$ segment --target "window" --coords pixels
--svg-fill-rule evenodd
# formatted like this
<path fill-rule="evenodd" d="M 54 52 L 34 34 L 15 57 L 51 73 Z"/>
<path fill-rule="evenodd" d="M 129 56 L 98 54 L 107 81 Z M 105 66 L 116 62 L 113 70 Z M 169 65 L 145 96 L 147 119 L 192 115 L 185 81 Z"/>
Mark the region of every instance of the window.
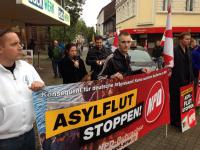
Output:
<path fill-rule="evenodd" d="M 133 14 L 134 15 L 135 15 L 136 9 L 135 5 L 136 7 L 136 1 L 134 0 L 132 2 Z"/>
<path fill-rule="evenodd" d="M 168 0 L 163 0 L 163 11 L 167 11 L 168 7 Z"/>
<path fill-rule="evenodd" d="M 186 11 L 193 11 L 193 0 L 186 0 Z"/>
<path fill-rule="evenodd" d="M 130 15 L 130 9 L 129 0 L 127 3 L 127 10 L 128 8 L 127 13 L 128 18 Z"/>

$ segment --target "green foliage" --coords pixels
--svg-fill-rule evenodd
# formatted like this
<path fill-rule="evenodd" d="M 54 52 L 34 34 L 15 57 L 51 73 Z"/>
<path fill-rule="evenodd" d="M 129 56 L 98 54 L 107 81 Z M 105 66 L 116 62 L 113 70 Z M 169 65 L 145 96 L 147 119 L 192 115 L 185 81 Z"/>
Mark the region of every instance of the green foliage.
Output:
<path fill-rule="evenodd" d="M 71 42 L 75 39 L 76 36 L 80 34 L 84 36 L 90 42 L 94 33 L 94 28 L 92 27 L 87 27 L 84 21 L 80 19 L 79 19 L 81 15 L 83 9 L 82 8 L 85 2 L 85 0 L 65 0 L 65 9 L 69 12 L 70 16 L 70 26 L 54 26 L 50 28 L 50 34 L 51 40 L 52 40 L 56 39 L 60 41 Z"/>
<path fill-rule="evenodd" d="M 82 8 L 85 3 L 85 0 L 65 0 L 65 6 L 66 4 L 65 8 L 69 13 L 70 14 L 70 18 L 71 26 L 75 25 L 80 17 L 82 13 L 83 8 Z"/>
<path fill-rule="evenodd" d="M 92 37 L 94 33 L 94 28 L 92 27 L 87 27 L 84 21 L 80 19 L 80 21 L 79 19 L 76 25 L 76 35 L 83 35 L 88 43 L 90 41 L 92 40 Z"/>
<path fill-rule="evenodd" d="M 87 29 L 86 38 L 88 42 L 92 41 L 93 36 L 95 35 L 95 31 L 94 27 L 88 27 Z"/>

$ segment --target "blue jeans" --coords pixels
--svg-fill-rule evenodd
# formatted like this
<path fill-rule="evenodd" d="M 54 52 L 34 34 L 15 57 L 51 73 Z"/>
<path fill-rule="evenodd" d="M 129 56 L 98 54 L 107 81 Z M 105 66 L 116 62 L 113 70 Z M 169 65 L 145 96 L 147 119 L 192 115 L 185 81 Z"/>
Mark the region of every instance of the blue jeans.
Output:
<path fill-rule="evenodd" d="M 36 149 L 35 144 L 36 146 L 35 140 L 35 136 L 34 129 L 30 129 L 32 130 L 28 132 L 22 135 L 21 135 L 18 137 L 7 139 L 0 140 L 0 150 L 34 150 Z"/>

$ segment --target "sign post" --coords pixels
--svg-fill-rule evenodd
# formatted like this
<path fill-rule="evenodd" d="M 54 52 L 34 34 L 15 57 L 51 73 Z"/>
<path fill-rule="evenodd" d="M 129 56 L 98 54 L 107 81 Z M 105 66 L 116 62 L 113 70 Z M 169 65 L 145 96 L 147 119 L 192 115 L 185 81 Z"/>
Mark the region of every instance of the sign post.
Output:
<path fill-rule="evenodd" d="M 189 84 L 191 85 L 184 86 L 180 88 L 180 102 L 181 124 L 182 132 L 184 132 L 189 129 L 195 126 L 196 124 L 195 108 L 194 105 L 195 104 L 194 99 L 194 89 L 193 84 Z"/>

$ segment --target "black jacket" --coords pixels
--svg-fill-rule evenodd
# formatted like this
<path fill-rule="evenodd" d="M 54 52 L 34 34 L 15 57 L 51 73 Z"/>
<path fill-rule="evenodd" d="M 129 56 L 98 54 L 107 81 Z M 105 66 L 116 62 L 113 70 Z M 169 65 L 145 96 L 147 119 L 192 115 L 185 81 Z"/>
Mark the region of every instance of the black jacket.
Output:
<path fill-rule="evenodd" d="M 163 47 L 160 46 L 156 46 L 153 48 L 152 57 L 158 58 L 162 56 L 163 51 Z"/>
<path fill-rule="evenodd" d="M 97 47 L 93 47 L 93 48 L 89 50 L 86 58 L 86 64 L 91 66 L 91 71 L 93 71 L 92 76 L 92 80 L 96 80 L 97 78 L 97 76 L 102 69 L 103 65 L 101 66 L 97 65 L 96 61 L 99 60 L 104 60 L 113 52 L 109 49 L 105 49 L 104 46 L 100 51 Z"/>
<path fill-rule="evenodd" d="M 184 54 L 180 45 L 178 45 L 178 46 L 174 48 L 174 67 L 172 69 L 172 75 L 170 79 L 170 84 L 172 89 L 177 90 L 182 86 L 184 86 L 192 82 L 193 82 L 193 75 L 192 64 L 191 53 L 189 49 L 186 49 L 186 53 Z"/>
<path fill-rule="evenodd" d="M 76 68 L 74 65 L 73 61 L 67 56 L 61 60 L 60 65 L 60 70 L 63 80 L 63 84 L 72 83 L 78 82 L 81 81 L 81 80 L 87 73 L 84 63 L 82 59 L 78 57 L 77 59 L 79 60 L 79 68 Z"/>
<path fill-rule="evenodd" d="M 108 75 L 108 77 L 109 77 L 114 74 L 118 72 L 119 72 L 123 75 L 125 76 L 128 75 L 132 75 L 142 73 L 142 71 L 141 70 L 133 71 L 132 70 L 130 66 L 130 58 L 128 54 L 126 57 L 122 54 L 121 53 L 119 50 L 120 49 L 116 49 L 113 55 L 113 56 L 108 62 L 106 66 L 105 70 L 104 70 L 102 75 Z"/>
<path fill-rule="evenodd" d="M 172 69 L 172 74 L 170 80 L 170 104 L 171 116 L 171 120 L 172 124 L 175 122 L 180 122 L 180 87 L 183 86 L 187 85 L 193 82 L 193 73 L 192 66 L 191 53 L 189 49 L 186 49 L 185 55 L 180 45 L 178 45 L 178 46 L 174 48 L 174 66 Z"/>

